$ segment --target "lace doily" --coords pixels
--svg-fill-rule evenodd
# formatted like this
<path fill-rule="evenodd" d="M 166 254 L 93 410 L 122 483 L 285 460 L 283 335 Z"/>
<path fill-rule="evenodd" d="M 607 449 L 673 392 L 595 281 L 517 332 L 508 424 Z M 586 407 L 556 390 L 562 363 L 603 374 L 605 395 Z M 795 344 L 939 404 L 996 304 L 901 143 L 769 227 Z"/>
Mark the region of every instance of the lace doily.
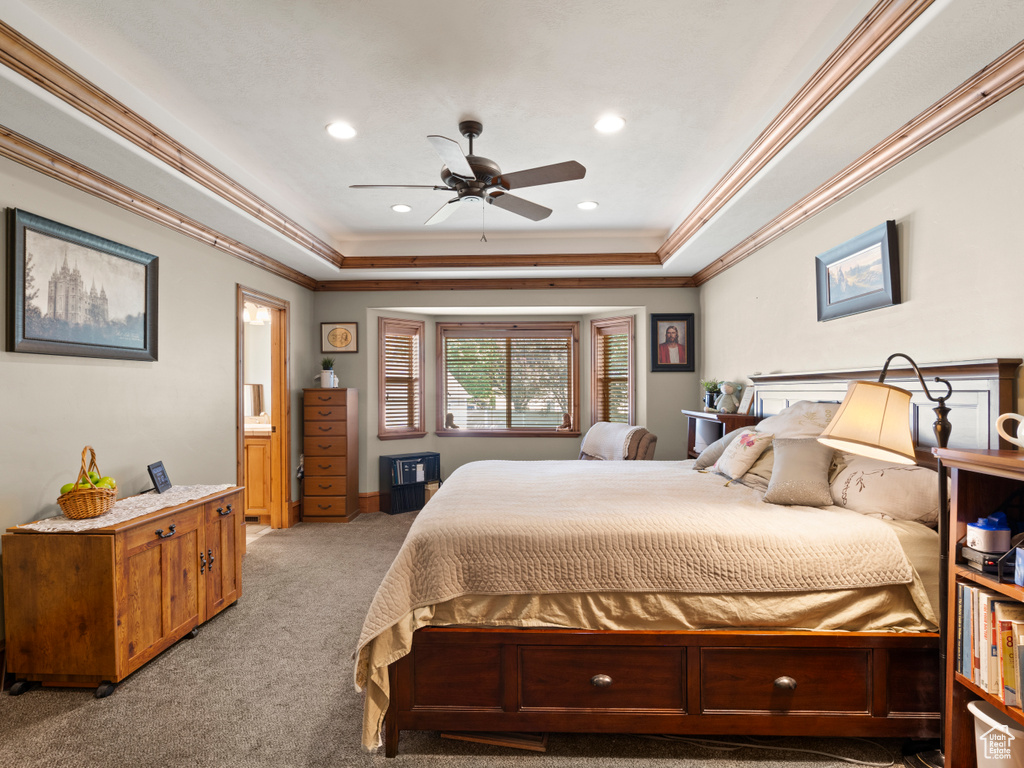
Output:
<path fill-rule="evenodd" d="M 22 525 L 21 528 L 29 529 L 45 532 L 76 532 L 104 527 L 119 523 L 162 509 L 183 504 L 231 488 L 232 484 L 215 485 L 174 486 L 163 494 L 141 494 L 116 501 L 112 510 L 93 518 L 81 519 L 70 519 L 62 515 Z"/>

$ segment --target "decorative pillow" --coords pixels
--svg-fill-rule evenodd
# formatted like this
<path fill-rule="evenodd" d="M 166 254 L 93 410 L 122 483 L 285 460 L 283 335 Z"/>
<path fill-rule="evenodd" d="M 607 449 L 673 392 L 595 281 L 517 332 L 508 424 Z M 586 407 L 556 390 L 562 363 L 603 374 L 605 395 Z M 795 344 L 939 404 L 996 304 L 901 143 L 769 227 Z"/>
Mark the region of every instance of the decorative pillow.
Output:
<path fill-rule="evenodd" d="M 832 419 L 839 407 L 839 403 L 826 403 L 806 401 L 798 401 L 785 408 L 778 414 L 764 419 L 757 424 L 755 429 L 760 432 L 768 432 L 782 438 L 802 438 L 819 436 Z"/>
<path fill-rule="evenodd" d="M 774 463 L 764 501 L 774 504 L 818 507 L 833 505 L 829 484 L 829 471 L 832 464 L 834 450 L 812 438 L 775 438 L 773 445 Z"/>
<path fill-rule="evenodd" d="M 743 428 L 738 428 L 727 433 L 722 437 L 710 444 L 700 453 L 695 462 L 694 469 L 700 470 L 709 468 L 716 463 L 729 444 L 739 435 Z"/>
<path fill-rule="evenodd" d="M 773 435 L 759 432 L 752 429 L 742 429 L 736 438 L 731 441 L 713 467 L 714 471 L 735 479 L 743 476 L 772 442 Z"/>
<path fill-rule="evenodd" d="M 876 514 L 896 519 L 913 520 L 932 525 L 938 520 L 938 475 L 934 470 L 914 465 L 899 465 L 851 454 L 844 454 L 846 465 L 830 486 L 834 504 L 865 514 Z"/>

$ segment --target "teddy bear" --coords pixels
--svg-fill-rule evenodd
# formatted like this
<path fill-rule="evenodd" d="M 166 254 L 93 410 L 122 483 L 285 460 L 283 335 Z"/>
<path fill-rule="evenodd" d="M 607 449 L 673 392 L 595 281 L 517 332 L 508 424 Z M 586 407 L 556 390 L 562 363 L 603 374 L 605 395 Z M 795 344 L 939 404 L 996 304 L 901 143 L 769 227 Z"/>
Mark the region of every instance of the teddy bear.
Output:
<path fill-rule="evenodd" d="M 734 413 L 738 411 L 739 405 L 739 400 L 736 394 L 741 388 L 740 385 L 726 381 L 720 383 L 719 388 L 721 393 L 715 401 L 715 407 L 718 412 L 723 413 Z"/>

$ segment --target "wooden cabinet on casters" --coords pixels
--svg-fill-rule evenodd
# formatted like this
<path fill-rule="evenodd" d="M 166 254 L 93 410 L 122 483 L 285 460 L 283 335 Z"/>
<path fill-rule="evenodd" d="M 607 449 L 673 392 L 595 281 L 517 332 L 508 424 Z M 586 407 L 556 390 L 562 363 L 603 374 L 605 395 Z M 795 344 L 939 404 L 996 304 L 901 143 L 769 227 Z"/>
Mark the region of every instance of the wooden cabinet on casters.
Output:
<path fill-rule="evenodd" d="M 235 487 L 188 503 L 161 510 L 124 522 L 79 532 L 41 532 L 21 527 L 9 528 L 2 542 L 8 671 L 17 679 L 11 693 L 20 693 L 36 681 L 46 685 L 86 687 L 97 686 L 97 696 L 109 695 L 114 685 L 241 597 L 242 491 Z"/>

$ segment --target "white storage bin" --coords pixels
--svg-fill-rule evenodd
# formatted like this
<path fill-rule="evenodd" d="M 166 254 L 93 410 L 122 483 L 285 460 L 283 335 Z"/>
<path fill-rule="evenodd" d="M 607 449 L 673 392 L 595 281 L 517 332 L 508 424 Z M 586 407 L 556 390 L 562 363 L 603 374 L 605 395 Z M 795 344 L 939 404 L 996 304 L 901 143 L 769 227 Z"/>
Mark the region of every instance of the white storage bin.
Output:
<path fill-rule="evenodd" d="M 995 707 L 984 701 L 970 701 L 967 707 L 974 717 L 975 731 L 975 745 L 978 768 L 1024 768 L 1024 728 L 1008 718 Z"/>

